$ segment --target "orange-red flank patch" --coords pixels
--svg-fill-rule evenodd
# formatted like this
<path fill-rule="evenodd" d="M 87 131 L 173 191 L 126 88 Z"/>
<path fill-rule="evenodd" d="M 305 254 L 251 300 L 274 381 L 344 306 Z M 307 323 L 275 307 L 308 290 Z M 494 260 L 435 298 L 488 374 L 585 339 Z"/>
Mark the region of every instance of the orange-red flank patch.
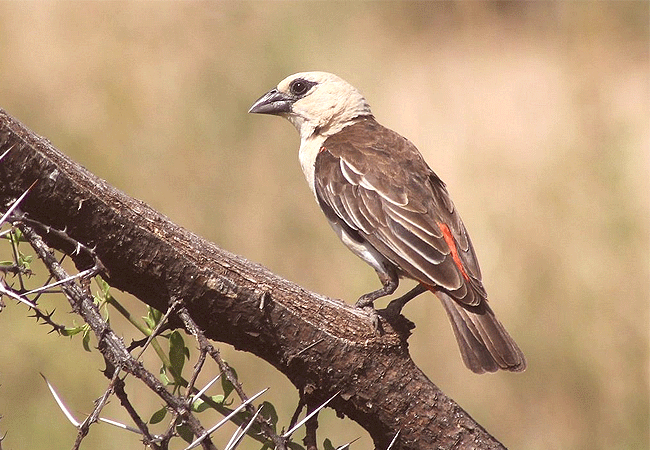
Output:
<path fill-rule="evenodd" d="M 465 279 L 469 281 L 469 277 L 465 270 L 462 262 L 459 256 L 456 244 L 453 236 L 448 226 L 443 223 L 437 222 L 437 224 L 443 233 L 443 237 L 448 246 L 450 250 L 453 261 L 460 271 L 462 275 Z"/>

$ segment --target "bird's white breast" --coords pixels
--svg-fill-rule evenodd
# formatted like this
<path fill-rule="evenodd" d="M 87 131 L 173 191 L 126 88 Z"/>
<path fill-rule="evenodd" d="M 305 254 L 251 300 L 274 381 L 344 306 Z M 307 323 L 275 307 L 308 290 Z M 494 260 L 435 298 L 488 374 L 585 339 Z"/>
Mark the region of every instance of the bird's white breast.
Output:
<path fill-rule="evenodd" d="M 316 158 L 326 138 L 325 136 L 319 135 L 313 135 L 308 138 L 301 141 L 301 145 L 299 151 L 299 158 L 302 170 L 313 194 L 316 196 L 315 187 L 315 164 Z"/>

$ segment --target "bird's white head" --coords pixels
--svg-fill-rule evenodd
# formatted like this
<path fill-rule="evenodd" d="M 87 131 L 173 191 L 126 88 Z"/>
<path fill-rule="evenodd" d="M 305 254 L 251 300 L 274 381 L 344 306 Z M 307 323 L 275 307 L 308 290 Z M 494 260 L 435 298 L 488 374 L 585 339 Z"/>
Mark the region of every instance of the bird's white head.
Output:
<path fill-rule="evenodd" d="M 278 115 L 286 118 L 296 127 L 303 141 L 317 135 L 325 137 L 336 133 L 353 122 L 360 117 L 367 117 L 372 115 L 369 105 L 359 91 L 348 83 L 334 74 L 323 72 L 303 72 L 291 75 L 283 80 L 274 88 L 257 100 L 250 109 L 249 113 L 257 113 Z"/>

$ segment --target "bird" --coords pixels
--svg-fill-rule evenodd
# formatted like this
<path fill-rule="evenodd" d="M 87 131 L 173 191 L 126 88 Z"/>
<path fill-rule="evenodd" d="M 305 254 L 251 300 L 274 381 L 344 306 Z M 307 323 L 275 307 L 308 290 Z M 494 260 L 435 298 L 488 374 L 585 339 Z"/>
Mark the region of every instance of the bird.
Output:
<path fill-rule="evenodd" d="M 401 278 L 414 280 L 417 285 L 401 297 L 392 301 L 386 309 L 398 315 L 406 302 L 429 290 L 439 298 L 450 320 L 464 364 L 475 373 L 495 372 L 500 369 L 513 372 L 525 371 L 526 361 L 523 353 L 498 319 L 489 305 L 478 261 L 468 233 L 451 199 L 445 184 L 428 165 L 413 143 L 377 122 L 366 99 L 356 88 L 334 74 L 314 71 L 291 74 L 256 101 L 248 112 L 284 117 L 296 128 L 300 136 L 299 160 L 306 179 L 317 202 L 336 234 L 347 247 L 376 271 L 383 287 L 361 296 L 354 306 L 374 309 L 374 301 L 394 293 Z"/>

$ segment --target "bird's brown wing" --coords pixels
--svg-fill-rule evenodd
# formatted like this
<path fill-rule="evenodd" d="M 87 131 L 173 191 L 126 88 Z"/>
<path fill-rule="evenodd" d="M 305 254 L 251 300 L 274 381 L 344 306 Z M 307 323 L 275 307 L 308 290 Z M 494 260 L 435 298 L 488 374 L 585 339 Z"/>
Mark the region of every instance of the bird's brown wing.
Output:
<path fill-rule="evenodd" d="M 467 232 L 447 192 L 445 185 L 429 167 L 413 144 L 398 134 L 380 125 L 372 118 L 358 122 L 327 138 L 315 162 L 315 189 L 317 198 L 324 210 L 336 215 L 337 220 L 368 243 L 399 268 L 403 275 L 416 280 L 435 290 L 442 290 L 461 304 L 476 306 L 486 300 L 487 296 L 482 284 L 479 265 Z"/>
<path fill-rule="evenodd" d="M 449 196 L 444 184 L 427 165 L 418 151 L 408 140 L 368 118 L 347 127 L 338 133 L 326 139 L 315 161 L 315 192 L 321 207 L 332 223 L 345 228 L 346 234 L 360 243 L 368 243 L 399 269 L 402 274 L 418 281 L 436 293 L 448 314 L 465 364 L 475 373 L 492 372 L 500 368 L 512 371 L 522 371 L 527 367 L 524 355 L 489 307 L 476 256 L 468 234 Z"/>

